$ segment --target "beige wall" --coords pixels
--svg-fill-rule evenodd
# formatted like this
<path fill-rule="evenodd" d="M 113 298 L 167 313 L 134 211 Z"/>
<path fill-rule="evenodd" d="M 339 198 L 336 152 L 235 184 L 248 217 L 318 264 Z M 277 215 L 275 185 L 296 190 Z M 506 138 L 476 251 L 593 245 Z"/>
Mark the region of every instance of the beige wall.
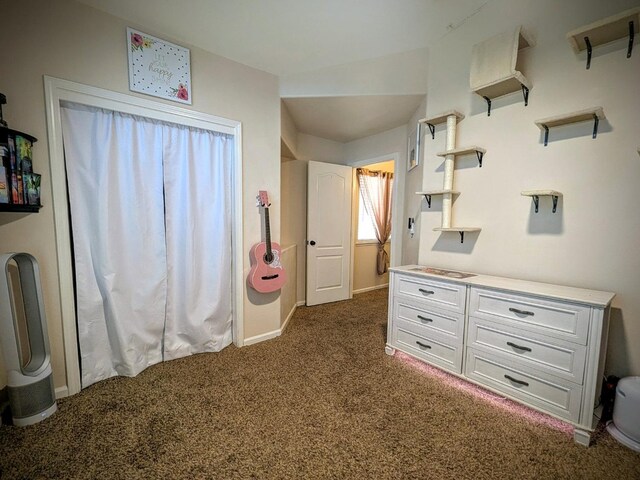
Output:
<path fill-rule="evenodd" d="M 388 273 L 381 275 L 377 275 L 377 259 L 378 243 L 356 243 L 354 254 L 353 291 L 357 293 L 388 285 L 389 281 L 389 277 Z M 390 241 L 385 246 L 385 251 L 390 255 Z"/>
<path fill-rule="evenodd" d="M 39 139 L 34 148 L 34 170 L 42 174 L 42 201 L 44 206 L 40 213 L 28 215 L 0 214 L 0 251 L 23 251 L 33 254 L 40 263 L 52 353 L 55 386 L 60 388 L 66 384 L 63 351 L 59 293 L 44 103 L 43 74 L 138 96 L 128 90 L 128 80 L 125 29 L 130 26 L 171 41 L 163 33 L 146 29 L 68 0 L 23 0 L 19 2 L 2 2 L 3 25 L 0 31 L 0 63 L 1 67 L 0 92 L 7 94 L 8 102 L 4 109 L 5 118 L 12 128 L 29 132 Z M 243 132 L 244 267 L 245 274 L 249 271 L 248 252 L 252 244 L 261 239 L 261 224 L 254 197 L 259 189 L 268 189 L 272 203 L 272 233 L 275 241 L 280 238 L 280 103 L 277 77 L 191 47 L 191 58 L 193 106 L 188 108 L 242 122 Z M 279 298 L 276 294 L 264 296 L 245 291 L 245 338 L 279 329 L 280 320 Z M 160 99 L 139 95 L 163 103 Z M 7 382 L 0 376 L 0 386 Z"/>
<path fill-rule="evenodd" d="M 287 273 L 287 280 L 281 291 L 281 303 L 280 330 L 284 328 L 289 316 L 297 304 L 297 284 L 296 282 L 297 270 L 296 266 L 297 262 L 297 245 L 293 244 L 282 248 L 282 255 L 281 259 L 283 267 Z"/>
<path fill-rule="evenodd" d="M 590 71 L 585 69 L 585 54 L 575 56 L 565 37 L 568 31 L 637 5 L 637 1 L 553 1 L 519 2 L 494 0 L 432 48 L 430 57 L 427 112 L 431 115 L 455 108 L 466 115 L 458 129 L 458 146 L 478 145 L 487 149 L 482 169 L 471 157 L 456 164 L 454 188 L 461 192 L 453 207 L 453 225 L 481 226 L 483 231 L 460 244 L 458 234 L 440 234 L 431 230 L 440 224 L 440 206 L 427 210 L 424 206 L 421 220 L 419 260 L 422 264 L 616 292 L 614 299 L 606 371 L 618 375 L 640 374 L 640 257 L 637 250 L 640 237 L 640 216 L 636 210 L 640 164 L 637 149 L 640 144 L 640 97 L 637 85 L 640 78 L 640 56 L 634 50 L 632 58 L 626 59 L 626 38 L 615 45 L 595 48 Z M 533 84 L 528 107 L 524 107 L 520 93 L 494 101 L 491 116 L 487 117 L 485 101 L 469 92 L 469 69 L 473 44 L 521 24 L 530 31 L 537 42 L 536 46 L 522 52 L 523 71 Z M 544 147 L 534 120 L 595 106 L 603 106 L 607 120 L 601 123 L 597 139 L 591 139 L 591 123 L 551 129 L 549 146 Z M 434 154 L 444 149 L 445 133 L 439 130 L 435 140 L 426 140 L 424 187 L 442 188 L 441 159 Z M 522 189 L 555 189 L 565 193 L 556 214 L 551 213 L 549 200 L 541 200 L 540 213 L 533 213 L 531 199 L 520 195 Z"/>
<path fill-rule="evenodd" d="M 307 211 L 307 180 L 308 162 L 306 161 L 283 158 L 281 169 L 282 203 L 281 212 L 281 221 L 282 225 L 281 234 L 283 246 L 297 245 L 296 276 L 289 276 L 296 279 L 295 297 L 296 302 L 303 302 L 306 297 L 305 293 L 306 277 L 306 233 Z"/>

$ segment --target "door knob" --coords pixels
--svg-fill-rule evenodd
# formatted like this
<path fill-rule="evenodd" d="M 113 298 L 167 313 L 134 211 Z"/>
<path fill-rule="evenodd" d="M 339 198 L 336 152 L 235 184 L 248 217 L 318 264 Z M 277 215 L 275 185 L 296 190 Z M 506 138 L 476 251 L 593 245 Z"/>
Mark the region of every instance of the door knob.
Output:
<path fill-rule="evenodd" d="M 312 240 L 309 242 L 311 246 L 315 246 L 316 244 L 316 242 Z"/>

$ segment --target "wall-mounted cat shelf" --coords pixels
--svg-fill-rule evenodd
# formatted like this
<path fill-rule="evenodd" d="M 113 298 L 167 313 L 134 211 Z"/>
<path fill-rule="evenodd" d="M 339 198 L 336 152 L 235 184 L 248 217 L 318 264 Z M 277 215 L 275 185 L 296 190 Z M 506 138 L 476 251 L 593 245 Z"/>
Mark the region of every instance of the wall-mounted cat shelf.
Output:
<path fill-rule="evenodd" d="M 600 120 L 605 119 L 604 113 L 602 107 L 593 107 L 588 109 L 572 112 L 535 121 L 535 123 L 544 133 L 544 146 L 548 145 L 549 128 L 564 125 L 594 120 L 594 124 L 592 138 L 596 138 L 598 130 L 598 125 Z"/>
<path fill-rule="evenodd" d="M 487 116 L 491 115 L 491 100 L 502 96 L 522 90 L 525 106 L 527 106 L 531 84 L 521 71 L 521 66 L 518 60 L 518 51 L 533 45 L 533 41 L 519 25 L 515 30 L 503 33 L 490 38 L 473 46 L 470 73 L 470 84 L 471 90 L 482 97 L 487 103 Z"/>
<path fill-rule="evenodd" d="M 457 195 L 461 192 L 451 190 L 441 189 L 443 190 L 438 190 L 426 191 L 416 192 L 416 194 L 420 195 L 424 195 L 426 201 L 429 209 L 430 207 L 431 209 L 431 202 L 432 196 L 442 195 L 446 194 Z"/>
<path fill-rule="evenodd" d="M 481 231 L 481 228 L 473 227 L 437 227 L 433 229 L 433 231 L 446 232 L 459 232 L 461 240 L 460 244 L 464 242 L 464 236 L 465 232 L 477 232 Z"/>
<path fill-rule="evenodd" d="M 587 58 L 586 69 L 590 68 L 593 47 L 609 43 L 624 37 L 628 35 L 627 58 L 631 57 L 633 48 L 634 36 L 640 29 L 640 6 L 606 18 L 595 22 L 572 31 L 567 34 L 567 39 L 571 45 L 575 53 L 577 54 L 585 50 L 587 51 Z"/>
<path fill-rule="evenodd" d="M 425 124 L 427 125 L 431 134 L 433 140 L 435 137 L 435 126 L 439 124 L 445 123 L 450 115 L 454 115 L 457 119 L 457 123 L 466 117 L 459 112 L 454 110 L 451 110 L 438 115 L 433 117 L 420 119 L 417 123 Z"/>
<path fill-rule="evenodd" d="M 534 203 L 535 209 L 535 213 L 538 213 L 539 209 L 539 197 L 544 196 L 548 196 L 552 197 L 553 206 L 552 207 L 552 213 L 556 213 L 559 198 L 563 195 L 562 193 L 554 190 L 533 190 L 529 191 L 522 191 L 520 195 L 532 197 Z"/>
<path fill-rule="evenodd" d="M 471 146 L 467 147 L 463 147 L 441 152 L 440 152 L 435 155 L 442 157 L 446 157 L 447 155 L 460 156 L 466 155 L 475 152 L 477 156 L 479 164 L 479 167 L 482 167 L 482 163 L 483 157 L 486 152 L 486 149 L 476 146 Z"/>

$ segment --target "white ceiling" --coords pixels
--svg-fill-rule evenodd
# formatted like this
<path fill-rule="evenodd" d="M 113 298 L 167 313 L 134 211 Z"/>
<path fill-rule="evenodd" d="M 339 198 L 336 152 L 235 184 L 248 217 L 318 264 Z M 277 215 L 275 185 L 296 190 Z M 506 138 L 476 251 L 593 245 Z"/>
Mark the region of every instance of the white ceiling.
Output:
<path fill-rule="evenodd" d="M 151 29 L 179 42 L 185 42 L 233 60 L 280 76 L 369 59 L 425 47 L 458 26 L 482 8 L 490 0 L 179 0 L 77 0 L 83 3 L 134 23 Z"/>
<path fill-rule="evenodd" d="M 383 95 L 375 96 L 316 97 L 312 98 L 287 98 L 283 100 L 294 122 L 300 132 L 343 143 L 379 133 L 406 124 L 424 99 L 424 95 Z"/>
<path fill-rule="evenodd" d="M 252 67 L 282 76 L 353 63 L 426 47 L 463 23 L 491 0 L 168 0 L 76 0 L 151 30 L 172 40 L 192 45 Z M 350 141 L 387 130 L 406 123 L 424 98 L 419 95 L 356 97 L 290 98 L 284 100 L 296 124 L 301 132 L 340 142 Z"/>

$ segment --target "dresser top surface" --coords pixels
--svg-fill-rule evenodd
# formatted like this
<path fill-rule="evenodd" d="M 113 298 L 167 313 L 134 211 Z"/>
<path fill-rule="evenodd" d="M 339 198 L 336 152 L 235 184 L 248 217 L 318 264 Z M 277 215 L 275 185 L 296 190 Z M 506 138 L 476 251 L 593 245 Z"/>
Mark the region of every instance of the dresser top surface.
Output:
<path fill-rule="evenodd" d="M 408 265 L 391 268 L 390 271 L 420 277 L 466 285 L 489 288 L 512 292 L 552 298 L 601 307 L 605 307 L 609 305 L 616 294 L 614 293 L 545 283 L 516 279 L 442 269 L 418 265 Z"/>

